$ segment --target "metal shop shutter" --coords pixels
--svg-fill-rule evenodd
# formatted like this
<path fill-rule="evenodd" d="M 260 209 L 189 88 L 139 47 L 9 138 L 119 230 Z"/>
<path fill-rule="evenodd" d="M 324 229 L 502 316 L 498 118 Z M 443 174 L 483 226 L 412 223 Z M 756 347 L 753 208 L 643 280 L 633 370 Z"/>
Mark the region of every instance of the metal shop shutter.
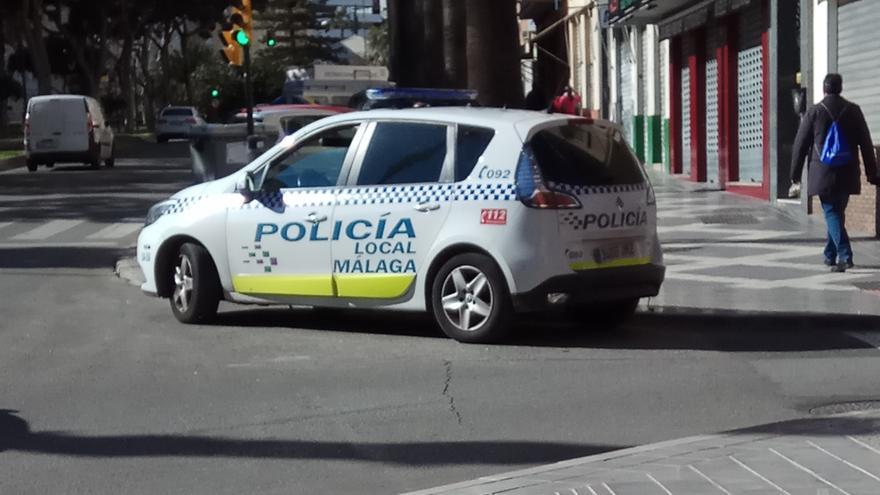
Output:
<path fill-rule="evenodd" d="M 861 106 L 875 143 L 880 142 L 880 92 L 877 87 L 880 80 L 880 43 L 877 36 L 877 30 L 880 25 L 880 6 L 877 1 L 859 0 L 838 7 L 838 71 L 843 77 L 843 96 Z"/>
<path fill-rule="evenodd" d="M 650 46 L 648 36 L 648 32 L 646 28 L 640 28 L 639 31 L 641 56 L 639 62 L 638 75 L 639 79 L 638 96 L 638 115 L 643 116 L 642 123 L 642 147 L 646 161 L 650 154 L 648 150 L 650 146 L 648 129 L 647 128 L 649 124 L 647 118 L 648 114 L 647 95 L 647 83 L 649 75 L 647 69 L 647 63 L 650 50 Z"/>
<path fill-rule="evenodd" d="M 624 130 L 624 134 L 627 141 L 631 146 L 634 145 L 632 128 L 635 111 L 633 97 L 634 86 L 633 81 L 633 72 L 634 66 L 633 53 L 628 28 L 624 28 L 622 39 L 618 45 L 619 49 L 619 67 L 620 71 L 619 75 L 620 87 L 621 109 L 621 124 Z"/>
<path fill-rule="evenodd" d="M 718 70 L 715 52 L 718 45 L 718 30 L 710 27 L 706 32 L 705 55 L 705 121 L 706 165 L 707 169 L 706 182 L 715 184 L 719 183 L 718 134 Z"/>
<path fill-rule="evenodd" d="M 694 38 L 686 33 L 682 38 L 681 49 L 681 86 L 680 90 L 681 102 L 681 113 L 680 117 L 681 129 L 682 173 L 688 176 L 691 174 L 691 128 L 690 111 L 692 103 L 690 96 L 690 79 L 688 58 L 695 53 Z"/>
<path fill-rule="evenodd" d="M 760 2 L 756 2 L 739 15 L 738 29 L 737 80 L 738 136 L 739 170 L 739 182 L 750 183 L 763 183 L 763 62 L 762 35 L 764 28 L 764 20 Z"/>
<path fill-rule="evenodd" d="M 661 125 L 662 161 L 665 165 L 669 163 L 668 148 L 666 145 L 668 139 L 667 134 L 666 124 L 668 89 L 669 66 L 668 51 L 664 49 L 660 49 L 659 56 L 659 114 L 661 117 Z"/>

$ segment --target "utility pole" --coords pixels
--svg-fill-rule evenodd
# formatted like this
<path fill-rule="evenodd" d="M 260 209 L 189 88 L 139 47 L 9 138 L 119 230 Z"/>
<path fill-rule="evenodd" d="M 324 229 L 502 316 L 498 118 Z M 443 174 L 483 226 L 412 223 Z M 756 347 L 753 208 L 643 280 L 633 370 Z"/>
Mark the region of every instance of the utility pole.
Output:
<path fill-rule="evenodd" d="M 253 90 L 251 68 L 252 68 L 251 57 L 250 53 L 251 49 L 250 43 L 243 46 L 244 56 L 244 77 L 245 93 L 247 109 L 247 134 L 249 138 L 254 135 L 253 106 L 254 108 Z M 252 150 L 256 143 L 254 140 L 249 139 L 249 145 Z"/>

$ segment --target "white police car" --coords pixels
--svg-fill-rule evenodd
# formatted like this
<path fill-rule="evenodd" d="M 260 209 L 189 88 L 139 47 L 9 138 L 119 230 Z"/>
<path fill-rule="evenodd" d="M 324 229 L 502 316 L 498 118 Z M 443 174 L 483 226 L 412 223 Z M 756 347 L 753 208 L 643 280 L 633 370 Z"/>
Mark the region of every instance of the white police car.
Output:
<path fill-rule="evenodd" d="M 665 274 L 657 233 L 654 195 L 646 175 L 616 127 L 606 122 L 528 111 L 481 108 L 422 108 L 349 113 L 323 119 L 292 134 L 234 175 L 191 187 L 152 207 L 138 241 L 138 259 L 145 276 L 144 291 L 170 299 L 173 314 L 184 323 L 205 322 L 215 316 L 220 299 L 241 303 L 430 311 L 446 335 L 463 342 L 495 341 L 503 337 L 515 312 L 562 307 L 587 309 L 587 318 L 610 313 L 625 317 L 634 311 L 640 297 L 657 295 Z"/>

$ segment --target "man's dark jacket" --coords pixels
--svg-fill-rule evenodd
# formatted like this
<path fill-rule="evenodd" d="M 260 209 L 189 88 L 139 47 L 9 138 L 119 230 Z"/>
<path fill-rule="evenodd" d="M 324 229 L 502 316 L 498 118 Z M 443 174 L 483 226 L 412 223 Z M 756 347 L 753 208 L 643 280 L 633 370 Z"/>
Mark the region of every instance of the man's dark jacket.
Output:
<path fill-rule="evenodd" d="M 818 104 L 811 107 L 802 119 L 793 148 L 792 182 L 800 182 L 805 158 L 810 157 L 808 169 L 808 195 L 835 195 L 860 194 L 861 184 L 858 152 L 860 148 L 867 178 L 872 181 L 876 180 L 877 172 L 875 154 L 869 130 L 860 107 L 838 95 L 829 94 Z M 818 155 L 822 148 L 828 131 L 833 121 L 832 115 L 838 119 L 838 126 L 854 157 L 851 162 L 842 166 L 830 167 L 820 162 Z"/>

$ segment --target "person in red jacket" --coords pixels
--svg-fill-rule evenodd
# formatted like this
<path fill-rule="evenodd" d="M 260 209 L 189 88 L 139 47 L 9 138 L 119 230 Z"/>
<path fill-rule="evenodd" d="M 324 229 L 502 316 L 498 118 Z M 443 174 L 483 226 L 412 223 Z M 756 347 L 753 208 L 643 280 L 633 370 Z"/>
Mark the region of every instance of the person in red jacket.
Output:
<path fill-rule="evenodd" d="M 552 107 L 554 112 L 574 115 L 578 115 L 581 103 L 581 97 L 575 93 L 570 86 L 566 85 L 564 88 L 563 93 L 554 100 Z"/>

